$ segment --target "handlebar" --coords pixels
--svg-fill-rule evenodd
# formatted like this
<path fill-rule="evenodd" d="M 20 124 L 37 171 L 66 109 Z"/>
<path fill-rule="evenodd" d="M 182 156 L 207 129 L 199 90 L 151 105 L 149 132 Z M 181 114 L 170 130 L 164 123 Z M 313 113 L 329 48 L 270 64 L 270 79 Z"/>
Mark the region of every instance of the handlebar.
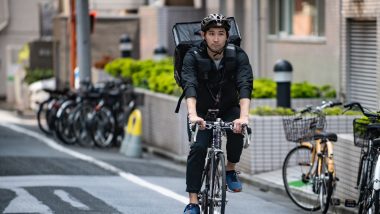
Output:
<path fill-rule="evenodd" d="M 224 122 L 220 120 L 216 120 L 218 121 L 205 121 L 206 123 L 206 127 L 204 128 L 210 130 L 219 127 L 222 129 L 226 129 L 233 130 L 234 126 L 234 123 L 232 122 Z M 250 144 L 250 139 L 252 131 L 252 130 L 247 124 L 243 124 L 242 127 L 242 135 L 243 133 L 245 140 L 243 148 L 248 148 Z M 193 137 L 192 141 L 195 142 L 196 140 L 197 134 L 199 130 L 199 124 L 188 124 L 190 125 L 190 129 L 193 133 Z"/>
<path fill-rule="evenodd" d="M 364 108 L 360 103 L 356 102 L 352 102 L 347 104 L 346 105 L 345 103 L 344 108 L 348 108 L 348 110 L 349 110 L 355 107 L 355 106 L 359 108 L 362 113 L 369 118 L 376 119 L 380 119 L 380 115 L 369 111 L 368 109 L 365 110 Z"/>
<path fill-rule="evenodd" d="M 305 108 L 299 111 L 299 113 L 303 114 L 309 112 L 320 112 L 322 109 L 329 108 L 336 106 L 342 105 L 342 103 L 341 102 L 337 102 L 330 101 L 326 102 L 322 102 L 322 104 L 318 106 L 312 107 L 314 106 L 308 106 Z"/>

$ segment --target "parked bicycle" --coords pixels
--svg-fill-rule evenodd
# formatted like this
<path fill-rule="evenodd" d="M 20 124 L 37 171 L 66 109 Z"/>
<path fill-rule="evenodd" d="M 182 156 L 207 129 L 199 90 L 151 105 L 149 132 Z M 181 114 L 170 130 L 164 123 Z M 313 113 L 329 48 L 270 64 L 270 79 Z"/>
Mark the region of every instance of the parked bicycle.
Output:
<path fill-rule="evenodd" d="M 224 122 L 219 118 L 217 118 L 216 121 L 206 121 L 206 129 L 213 130 L 213 136 L 211 146 L 208 152 L 207 159 L 202 175 L 202 188 L 198 195 L 198 197 L 201 208 L 202 213 L 209 214 L 215 214 L 213 213 L 224 214 L 225 212 L 225 207 L 227 202 L 226 195 L 227 186 L 226 185 L 226 177 L 225 158 L 224 153 L 222 149 L 222 137 L 225 136 L 225 130 L 233 130 L 233 122 Z M 248 148 L 250 141 L 250 136 L 249 136 L 251 132 L 249 127 L 245 125 L 243 128 L 243 134 L 245 138 L 244 148 Z M 198 130 L 198 125 L 194 125 L 192 129 L 193 133 L 192 142 L 195 142 Z"/>
<path fill-rule="evenodd" d="M 337 200 L 333 201 L 332 196 L 338 179 L 335 172 L 333 152 L 333 142 L 337 142 L 337 134 L 325 132 L 326 122 L 325 114 L 321 111 L 325 108 L 341 105 L 341 103 L 331 102 L 323 102 L 320 106 L 308 107 L 298 112 L 294 115 L 283 118 L 283 122 L 286 138 L 289 141 L 297 143 L 296 147 L 289 151 L 283 163 L 282 173 L 284 186 L 287 193 L 291 200 L 298 206 L 307 211 L 315 211 L 321 209 L 322 213 L 327 213 L 330 203 L 337 204 Z"/>
<path fill-rule="evenodd" d="M 38 127 L 39 127 L 41 131 L 48 135 L 52 134 L 55 128 L 56 118 L 56 114 L 58 110 L 64 101 L 71 98 L 73 95 L 70 91 L 66 89 L 64 90 L 58 90 L 42 89 L 46 92 L 49 93 L 49 98 L 40 103 L 37 103 L 39 106 L 36 116 L 37 116 Z"/>
<path fill-rule="evenodd" d="M 50 95 L 49 99 L 41 103 L 37 115 L 38 123 L 41 130 L 48 134 L 55 133 L 56 137 L 66 144 L 72 145 L 77 143 L 83 146 L 91 146 L 95 145 L 99 147 L 120 146 L 124 136 L 124 128 L 130 114 L 136 107 L 138 97 L 141 102 L 141 97 L 135 93 L 132 85 L 121 80 L 114 80 L 116 81 L 102 82 L 94 85 L 89 81 L 82 81 L 82 88 L 75 93 L 68 91 L 56 91 L 46 90 Z"/>
<path fill-rule="evenodd" d="M 356 119 L 353 121 L 354 145 L 361 148 L 361 152 L 356 187 L 359 191 L 359 196 L 357 205 L 359 206 L 359 214 L 365 213 L 372 214 L 376 214 L 380 213 L 379 207 L 380 177 L 380 161 L 379 157 L 380 149 L 380 114 L 371 112 L 370 110 L 364 108 L 360 103 L 355 102 L 344 105 L 344 107 L 350 109 L 358 107 L 365 117 Z"/>

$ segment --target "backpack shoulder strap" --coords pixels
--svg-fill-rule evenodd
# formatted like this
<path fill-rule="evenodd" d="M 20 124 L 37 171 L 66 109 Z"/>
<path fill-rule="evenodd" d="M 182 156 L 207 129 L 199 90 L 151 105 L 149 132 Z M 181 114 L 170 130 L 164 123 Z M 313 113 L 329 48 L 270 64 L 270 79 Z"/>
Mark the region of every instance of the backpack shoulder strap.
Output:
<path fill-rule="evenodd" d="M 179 97 L 175 111 L 175 113 L 178 113 L 180 108 L 181 104 L 182 101 L 185 96 L 186 91 L 187 89 L 185 85 L 183 88 L 183 91 L 180 97 Z M 202 58 L 197 50 L 193 50 L 193 52 L 196 58 L 197 64 L 198 68 L 202 66 L 199 66 L 199 65 L 202 60 Z M 205 73 L 203 78 L 207 78 L 208 80 L 208 73 L 209 72 Z"/>
<path fill-rule="evenodd" d="M 235 77 L 236 70 L 237 66 L 236 59 L 236 48 L 234 44 L 229 43 L 226 48 L 225 59 L 225 70 L 226 70 L 228 75 L 233 78 Z"/>

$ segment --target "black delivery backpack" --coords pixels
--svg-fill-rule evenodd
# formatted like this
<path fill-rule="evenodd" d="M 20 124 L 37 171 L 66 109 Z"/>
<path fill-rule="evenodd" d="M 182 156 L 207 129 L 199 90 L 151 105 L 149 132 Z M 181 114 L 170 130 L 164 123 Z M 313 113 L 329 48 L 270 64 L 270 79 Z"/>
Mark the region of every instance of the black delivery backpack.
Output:
<path fill-rule="evenodd" d="M 196 22 L 189 22 L 177 23 L 173 26 L 172 31 L 174 39 L 175 44 L 174 61 L 174 77 L 178 85 L 183 88 L 181 84 L 181 74 L 183 62 L 185 55 L 192 47 L 199 46 L 202 41 L 201 32 L 201 20 Z M 240 47 L 241 40 L 241 36 L 236 22 L 233 17 L 228 17 L 229 22 L 231 27 L 229 31 L 229 35 L 228 42 Z M 184 92 L 180 98 L 178 102 L 177 107 L 175 112 L 178 113 L 181 102 L 184 96 Z"/>

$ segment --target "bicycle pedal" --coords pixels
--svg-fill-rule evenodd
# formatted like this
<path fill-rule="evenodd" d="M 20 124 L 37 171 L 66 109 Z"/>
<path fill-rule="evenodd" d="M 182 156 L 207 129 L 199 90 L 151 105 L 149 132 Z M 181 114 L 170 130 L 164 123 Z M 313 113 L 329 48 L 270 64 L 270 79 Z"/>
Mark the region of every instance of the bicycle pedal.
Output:
<path fill-rule="evenodd" d="M 338 198 L 331 198 L 331 203 L 335 206 L 339 206 L 340 204 L 340 199 Z"/>
<path fill-rule="evenodd" d="M 346 199 L 345 202 L 345 207 L 348 207 L 353 208 L 357 206 L 357 204 L 355 200 L 351 199 Z"/>

